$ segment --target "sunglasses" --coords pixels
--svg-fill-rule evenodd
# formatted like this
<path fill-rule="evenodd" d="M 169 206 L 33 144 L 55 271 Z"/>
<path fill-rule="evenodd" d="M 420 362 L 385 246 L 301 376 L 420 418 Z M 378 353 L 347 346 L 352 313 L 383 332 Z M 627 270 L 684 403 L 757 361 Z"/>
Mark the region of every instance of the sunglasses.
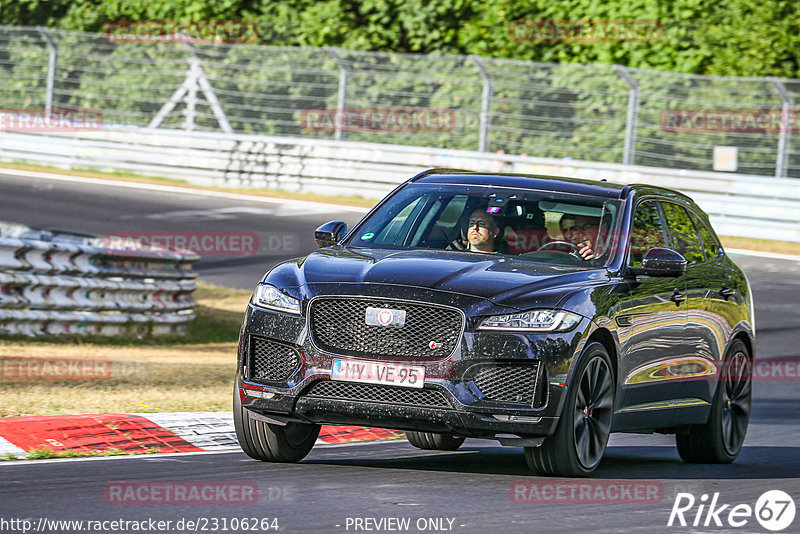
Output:
<path fill-rule="evenodd" d="M 468 228 L 471 228 L 476 226 L 480 229 L 487 229 L 490 227 L 488 222 L 487 222 L 483 220 L 470 220 L 468 224 Z"/>
<path fill-rule="evenodd" d="M 562 228 L 562 232 L 568 231 L 575 232 L 583 231 L 593 229 L 597 227 L 597 225 L 592 223 L 588 223 L 583 225 L 576 225 L 566 228 Z"/>

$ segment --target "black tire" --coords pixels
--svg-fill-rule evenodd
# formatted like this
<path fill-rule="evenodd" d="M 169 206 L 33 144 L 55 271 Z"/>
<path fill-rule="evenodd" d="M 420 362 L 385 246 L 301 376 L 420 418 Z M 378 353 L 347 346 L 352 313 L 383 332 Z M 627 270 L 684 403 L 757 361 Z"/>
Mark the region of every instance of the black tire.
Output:
<path fill-rule="evenodd" d="M 676 444 L 680 456 L 686 463 L 730 463 L 738 456 L 746 435 L 752 398 L 752 364 L 751 355 L 745 344 L 738 338 L 730 345 L 726 354 L 708 420 L 706 424 L 693 426 L 688 433 L 676 434 Z"/>
<path fill-rule="evenodd" d="M 585 347 L 567 390 L 564 404 L 555 433 L 549 437 L 538 447 L 525 447 L 525 459 L 531 469 L 538 474 L 545 476 L 584 477 L 591 475 L 599 465 L 606 447 L 611 427 L 616 386 L 610 356 L 602 344 L 594 342 Z"/>
<path fill-rule="evenodd" d="M 238 388 L 234 387 L 233 413 L 235 430 L 238 441 L 242 449 L 247 455 L 256 460 L 272 462 L 297 462 L 304 458 L 311 450 L 314 445 L 320 431 L 320 425 L 290 422 L 285 425 L 272 424 L 255 419 L 248 410 L 242 406 Z"/>
<path fill-rule="evenodd" d="M 438 433 L 409 431 L 406 436 L 410 444 L 420 449 L 427 450 L 453 451 L 458 449 L 464 442 L 466 438 L 452 436 Z"/>

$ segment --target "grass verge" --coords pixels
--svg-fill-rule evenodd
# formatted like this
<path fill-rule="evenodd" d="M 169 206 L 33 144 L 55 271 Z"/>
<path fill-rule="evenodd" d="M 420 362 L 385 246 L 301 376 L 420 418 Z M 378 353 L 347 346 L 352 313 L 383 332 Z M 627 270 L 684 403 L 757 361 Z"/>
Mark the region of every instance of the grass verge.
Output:
<path fill-rule="evenodd" d="M 236 359 L 238 332 L 250 292 L 231 289 L 201 283 L 195 294 L 197 317 L 186 337 L 40 337 L 36 338 L 16 337 L 0 339 L 0 359 L 104 359 L 110 361 L 110 375 L 101 379 L 69 380 L 32 380 L 8 379 L 0 373 L 0 416 L 51 415 L 86 413 L 172 412 L 183 411 L 222 411 L 231 409 L 232 383 Z"/>
<path fill-rule="evenodd" d="M 24 457 L 17 457 L 12 454 L 7 455 L 4 457 L 0 457 L 0 461 L 4 460 L 35 459 L 67 458 L 78 457 L 104 457 L 109 456 L 134 455 L 156 453 L 160 452 L 160 448 L 149 448 L 145 451 L 124 451 L 120 449 L 111 448 L 106 450 L 78 451 L 73 450 L 57 451 L 46 449 L 30 449 Z"/>
<path fill-rule="evenodd" d="M 760 239 L 725 236 L 720 236 L 723 246 L 727 248 L 750 250 L 764 252 L 783 254 L 800 256 L 800 243 Z"/>
<path fill-rule="evenodd" d="M 177 186 L 201 190 L 237 193 L 274 198 L 298 200 L 370 208 L 376 204 L 379 199 L 365 198 L 359 195 L 349 196 L 327 195 L 303 192 L 297 192 L 267 188 L 239 188 L 192 185 L 183 180 L 137 175 L 129 173 L 115 172 L 100 172 L 92 170 L 68 170 L 45 166 L 26 164 L 15 164 L 0 162 L 0 168 L 15 170 L 23 170 L 82 177 L 149 184 Z"/>

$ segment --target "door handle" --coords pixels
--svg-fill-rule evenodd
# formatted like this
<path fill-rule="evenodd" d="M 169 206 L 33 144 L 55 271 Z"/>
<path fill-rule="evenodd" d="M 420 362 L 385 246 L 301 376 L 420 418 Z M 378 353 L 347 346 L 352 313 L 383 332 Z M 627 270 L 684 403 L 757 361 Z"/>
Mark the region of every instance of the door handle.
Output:
<path fill-rule="evenodd" d="M 679 306 L 682 302 L 686 300 L 686 296 L 678 291 L 678 289 L 675 289 L 673 294 L 670 298 L 670 300 L 674 302 Z"/>
<path fill-rule="evenodd" d="M 727 286 L 723 286 L 721 290 L 717 293 L 721 296 L 727 301 L 733 295 L 735 291 L 734 289 Z"/>

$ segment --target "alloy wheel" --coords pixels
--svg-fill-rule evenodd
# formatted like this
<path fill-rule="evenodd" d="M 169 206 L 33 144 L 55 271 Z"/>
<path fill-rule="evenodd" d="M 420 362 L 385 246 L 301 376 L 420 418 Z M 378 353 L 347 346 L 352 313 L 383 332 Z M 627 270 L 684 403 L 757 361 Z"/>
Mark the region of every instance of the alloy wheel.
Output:
<path fill-rule="evenodd" d="M 730 360 L 725 373 L 722 396 L 722 427 L 724 446 L 729 454 L 736 454 L 740 448 L 745 437 L 749 418 L 751 399 L 752 386 L 750 361 L 744 353 L 740 351 L 735 353 Z"/>
<path fill-rule="evenodd" d="M 613 403 L 613 393 L 612 374 L 605 360 L 596 356 L 586 367 L 578 385 L 574 415 L 574 445 L 577 457 L 584 468 L 591 469 L 601 460 L 610 431 Z"/>

